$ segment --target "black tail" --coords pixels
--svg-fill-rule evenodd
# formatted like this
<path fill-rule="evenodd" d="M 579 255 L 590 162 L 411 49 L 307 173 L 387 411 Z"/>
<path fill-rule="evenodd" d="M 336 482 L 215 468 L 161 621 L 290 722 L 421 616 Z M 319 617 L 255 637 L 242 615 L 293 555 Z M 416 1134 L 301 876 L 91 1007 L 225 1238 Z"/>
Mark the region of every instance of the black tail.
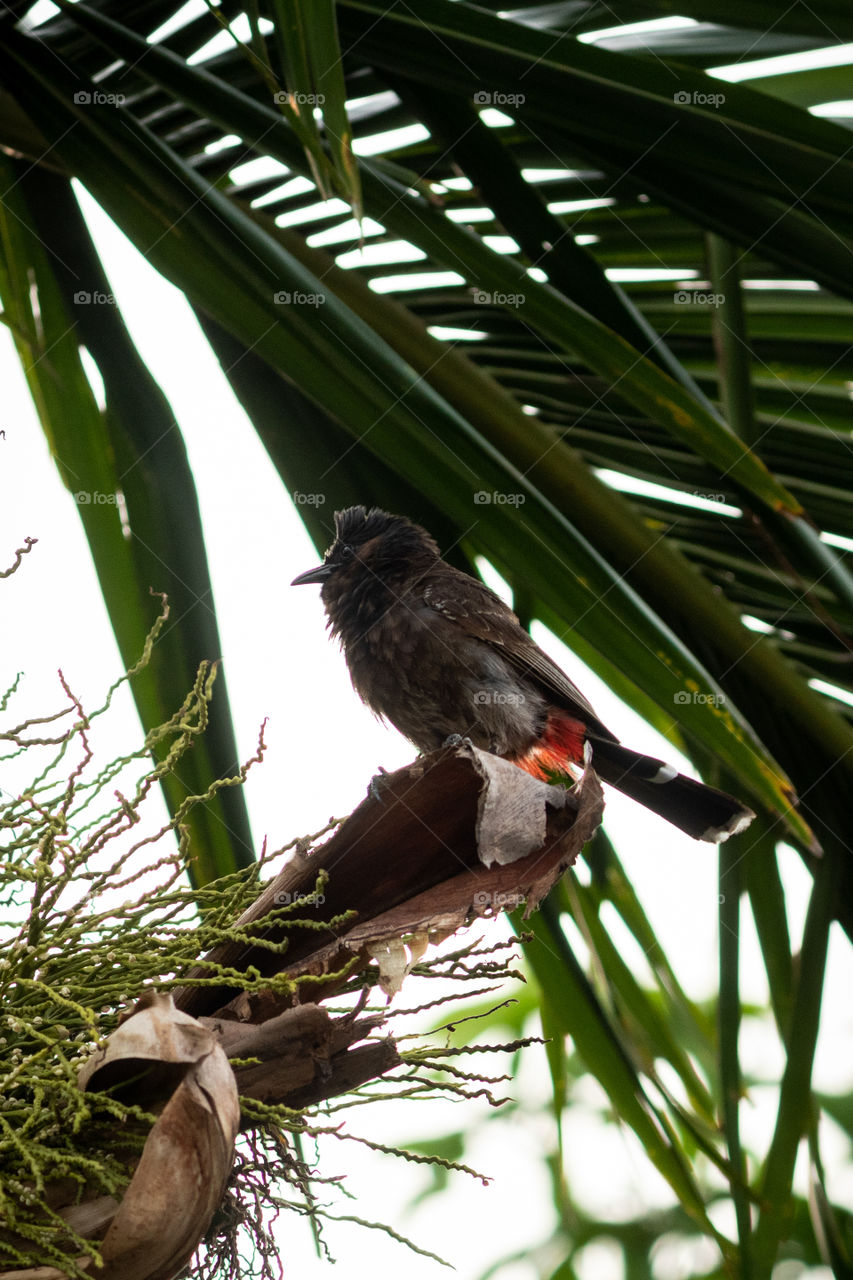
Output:
<path fill-rule="evenodd" d="M 641 754 L 618 743 L 587 734 L 593 750 L 592 766 L 603 780 L 676 826 L 695 839 L 720 842 L 745 830 L 756 815 L 739 801 L 726 793 L 677 773 L 674 767 L 652 757 Z"/>

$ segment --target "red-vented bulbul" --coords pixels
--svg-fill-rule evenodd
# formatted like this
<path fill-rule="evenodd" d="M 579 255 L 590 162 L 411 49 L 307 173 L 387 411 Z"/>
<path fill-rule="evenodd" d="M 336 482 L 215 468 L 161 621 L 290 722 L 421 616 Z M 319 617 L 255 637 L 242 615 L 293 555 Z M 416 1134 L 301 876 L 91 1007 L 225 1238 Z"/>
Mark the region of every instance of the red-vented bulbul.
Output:
<path fill-rule="evenodd" d="M 450 737 L 457 734 L 546 781 L 571 780 L 573 767 L 583 763 L 585 742 L 592 744 L 592 765 L 602 779 L 697 839 L 719 842 L 745 829 L 755 815 L 732 796 L 681 775 L 672 766 L 623 746 L 598 718 L 586 698 L 522 628 L 513 612 L 484 584 L 444 562 L 432 536 L 406 518 L 356 506 L 335 514 L 336 537 L 321 565 L 298 576 L 292 584 L 320 583 L 331 634 L 341 640 L 354 688 L 372 711 L 390 722 L 424 754 L 437 749 Z"/>

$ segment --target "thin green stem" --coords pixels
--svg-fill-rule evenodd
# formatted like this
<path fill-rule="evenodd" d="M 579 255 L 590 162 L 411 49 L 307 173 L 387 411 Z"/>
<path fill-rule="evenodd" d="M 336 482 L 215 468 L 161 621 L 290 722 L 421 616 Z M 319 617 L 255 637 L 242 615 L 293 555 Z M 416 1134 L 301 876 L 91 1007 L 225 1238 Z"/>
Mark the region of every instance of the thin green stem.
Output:
<path fill-rule="evenodd" d="M 741 854 L 727 843 L 722 843 L 719 853 L 719 1062 L 722 1116 L 730 1162 L 735 1175 L 731 1183 L 731 1194 L 735 1209 L 740 1253 L 740 1280 L 751 1280 L 753 1273 L 751 1258 L 751 1218 L 744 1156 L 740 1141 L 739 1122 L 739 1104 L 742 1091 L 742 1083 L 738 1047 L 741 1011 L 739 989 L 739 921 L 741 882 Z"/>
<path fill-rule="evenodd" d="M 758 437 L 754 413 L 751 374 L 751 352 L 747 338 L 746 323 L 738 264 L 741 254 L 730 241 L 714 233 L 709 233 L 706 238 L 710 279 L 719 303 L 712 309 L 712 336 L 717 357 L 719 392 L 725 418 L 732 430 L 748 444 L 753 445 Z"/>
<path fill-rule="evenodd" d="M 836 900 L 841 851 L 832 843 L 816 871 L 803 937 L 798 980 L 795 987 L 792 1021 L 786 1068 L 782 1080 L 776 1125 L 760 1186 L 761 1212 L 753 1240 L 754 1280 L 768 1280 L 775 1262 L 779 1244 L 788 1227 L 793 1208 L 791 1193 L 795 1162 L 801 1139 L 810 1126 L 812 1107 L 811 1076 L 818 1031 L 830 925 Z"/>

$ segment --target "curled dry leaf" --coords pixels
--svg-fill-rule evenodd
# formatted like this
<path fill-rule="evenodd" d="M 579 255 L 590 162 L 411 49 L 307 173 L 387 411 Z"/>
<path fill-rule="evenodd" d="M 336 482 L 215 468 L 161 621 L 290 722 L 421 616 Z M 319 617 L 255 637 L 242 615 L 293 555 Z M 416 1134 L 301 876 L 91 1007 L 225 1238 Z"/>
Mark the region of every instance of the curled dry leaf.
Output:
<path fill-rule="evenodd" d="M 69 1178 L 48 1187 L 49 1208 L 80 1236 L 100 1240 L 104 1267 L 94 1268 L 91 1258 L 78 1258 L 78 1265 L 102 1280 L 171 1280 L 186 1264 L 206 1231 L 222 1197 L 232 1167 L 239 1122 L 238 1090 L 225 1052 L 215 1034 L 175 1008 L 170 994 L 146 993 L 84 1067 L 78 1078 L 81 1089 L 95 1091 L 109 1090 L 158 1115 L 121 1203 L 106 1195 L 78 1202 L 79 1185 Z M 0 1271 L 0 1280 L 65 1280 L 65 1273 L 51 1266 Z"/>
<path fill-rule="evenodd" d="M 120 1087 L 133 1080 L 133 1100 L 159 1113 L 130 1184 L 108 1228 L 101 1247 L 106 1266 L 96 1272 L 100 1280 L 168 1280 L 179 1272 L 195 1250 L 222 1198 L 233 1161 L 239 1114 L 237 1088 L 229 1063 L 214 1034 L 174 1008 L 171 996 L 151 993 L 142 1000 L 81 1072 L 80 1087 L 92 1090 Z"/>
<path fill-rule="evenodd" d="M 479 795 L 476 828 L 478 857 L 484 866 L 505 865 L 519 861 L 531 852 L 542 849 L 547 839 L 548 809 L 574 811 L 570 804 L 573 793 L 560 786 L 549 785 L 532 777 L 507 760 L 469 746 L 472 762 L 483 783 Z"/>

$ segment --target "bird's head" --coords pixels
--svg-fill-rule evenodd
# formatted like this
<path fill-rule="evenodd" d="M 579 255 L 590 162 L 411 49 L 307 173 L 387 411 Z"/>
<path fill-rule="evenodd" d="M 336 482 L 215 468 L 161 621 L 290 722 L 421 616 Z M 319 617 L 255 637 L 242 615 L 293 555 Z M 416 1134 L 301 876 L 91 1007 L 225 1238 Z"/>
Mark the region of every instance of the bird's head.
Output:
<path fill-rule="evenodd" d="M 397 594 L 431 568 L 440 557 L 438 546 L 426 530 L 407 519 L 375 508 L 369 510 L 362 506 L 355 506 L 335 513 L 335 539 L 326 552 L 322 564 L 296 577 L 291 585 L 322 583 L 322 598 L 334 632 L 346 632 L 345 614 L 364 626 L 370 615 L 388 608 L 388 594 Z"/>

